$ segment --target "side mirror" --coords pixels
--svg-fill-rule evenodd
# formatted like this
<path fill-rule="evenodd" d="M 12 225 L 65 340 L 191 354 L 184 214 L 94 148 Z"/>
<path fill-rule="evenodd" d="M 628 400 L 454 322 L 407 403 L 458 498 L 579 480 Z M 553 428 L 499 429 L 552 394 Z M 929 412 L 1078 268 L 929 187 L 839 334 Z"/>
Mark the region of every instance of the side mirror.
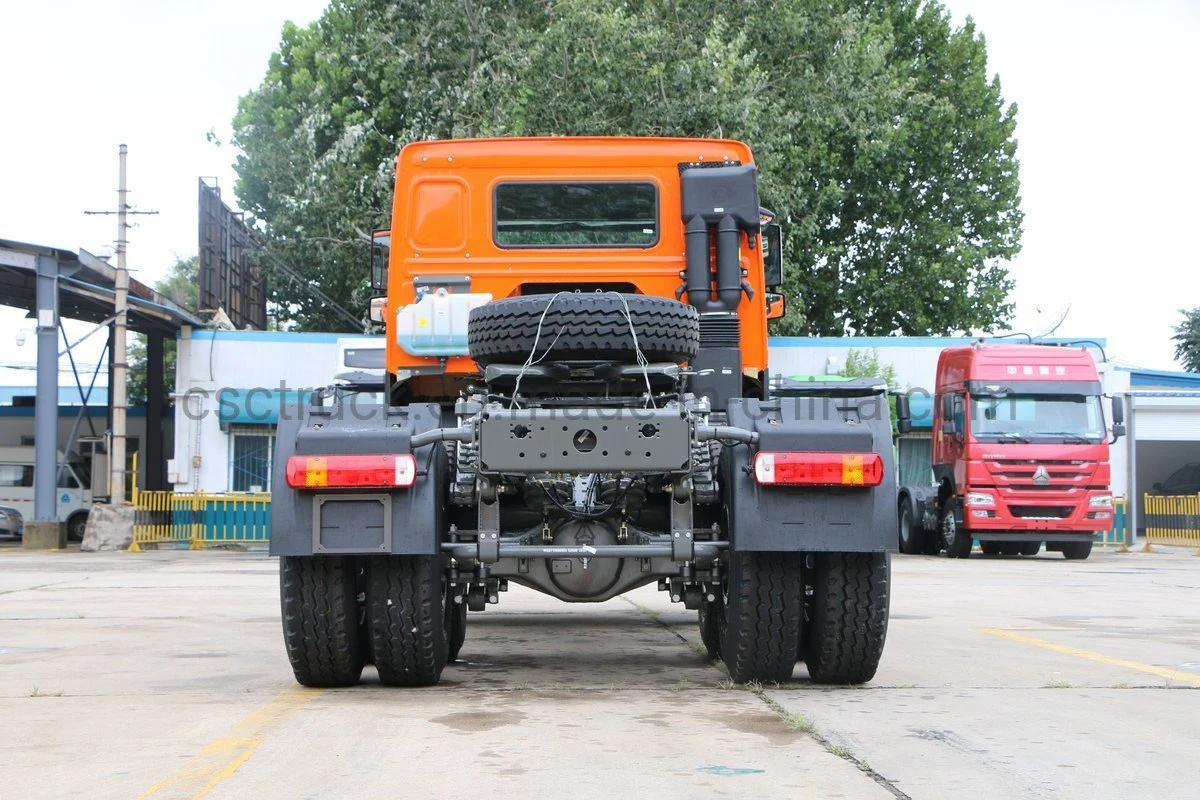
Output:
<path fill-rule="evenodd" d="M 767 311 L 766 316 L 767 320 L 782 318 L 786 313 L 786 296 L 781 293 L 768 292 L 766 295 Z"/>
<path fill-rule="evenodd" d="M 372 291 L 380 292 L 387 292 L 388 268 L 390 252 L 390 230 L 381 230 L 372 232 L 371 251 L 371 275 L 370 279 Z"/>
<path fill-rule="evenodd" d="M 1127 432 L 1125 424 L 1113 422 L 1112 430 L 1114 443 L 1119 438 L 1126 435 Z"/>
<path fill-rule="evenodd" d="M 1114 426 L 1119 425 L 1125 422 L 1125 414 L 1123 398 L 1119 397 L 1112 397 L 1112 411 Z"/>
<path fill-rule="evenodd" d="M 776 223 L 768 223 L 761 228 L 763 238 L 765 286 L 769 289 L 777 289 L 783 285 L 782 234 L 780 225 Z"/>
<path fill-rule="evenodd" d="M 895 396 L 896 402 L 896 425 L 898 433 L 903 434 L 911 433 L 912 425 L 910 403 L 910 399 L 908 395 L 902 393 Z"/>

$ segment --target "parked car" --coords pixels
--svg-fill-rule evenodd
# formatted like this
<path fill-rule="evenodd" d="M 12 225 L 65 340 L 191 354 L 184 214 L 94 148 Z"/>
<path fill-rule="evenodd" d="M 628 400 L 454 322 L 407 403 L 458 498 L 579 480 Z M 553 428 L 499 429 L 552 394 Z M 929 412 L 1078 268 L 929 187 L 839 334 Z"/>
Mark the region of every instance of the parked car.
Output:
<path fill-rule="evenodd" d="M 1200 463 L 1189 463 L 1179 468 L 1164 481 L 1153 485 L 1154 493 L 1162 495 L 1190 495 L 1200 493 Z"/>
<path fill-rule="evenodd" d="M 23 534 L 23 519 L 20 513 L 14 508 L 7 506 L 0 506 L 0 537 L 5 538 L 21 538 Z"/>

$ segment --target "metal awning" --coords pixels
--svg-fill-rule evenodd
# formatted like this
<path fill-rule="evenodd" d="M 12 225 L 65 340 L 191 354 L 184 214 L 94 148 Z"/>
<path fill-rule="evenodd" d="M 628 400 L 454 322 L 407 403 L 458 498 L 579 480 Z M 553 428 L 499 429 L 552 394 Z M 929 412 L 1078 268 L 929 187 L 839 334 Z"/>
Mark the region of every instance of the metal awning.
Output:
<path fill-rule="evenodd" d="M 25 309 L 33 314 L 36 304 L 37 256 L 53 257 L 59 265 L 58 295 L 59 313 L 62 317 L 101 324 L 113 316 L 116 269 L 82 248 L 77 253 L 59 248 L 9 240 L 0 239 L 0 304 Z M 130 278 L 129 290 L 128 328 L 141 333 L 155 332 L 174 336 L 183 325 L 202 327 L 204 322 L 140 282 Z"/>

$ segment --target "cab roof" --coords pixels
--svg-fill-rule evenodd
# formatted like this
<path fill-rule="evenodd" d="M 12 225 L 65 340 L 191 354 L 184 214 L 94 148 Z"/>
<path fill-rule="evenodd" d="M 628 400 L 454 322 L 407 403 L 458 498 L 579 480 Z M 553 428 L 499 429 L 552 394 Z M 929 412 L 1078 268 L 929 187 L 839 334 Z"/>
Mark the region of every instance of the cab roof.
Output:
<path fill-rule="evenodd" d="M 444 168 L 481 166 L 498 167 L 559 162 L 566 164 L 640 166 L 699 161 L 753 163 L 753 158 L 749 146 L 736 140 L 691 138 L 560 136 L 556 137 L 521 137 L 425 141 L 409 143 L 400 152 L 398 166 Z"/>

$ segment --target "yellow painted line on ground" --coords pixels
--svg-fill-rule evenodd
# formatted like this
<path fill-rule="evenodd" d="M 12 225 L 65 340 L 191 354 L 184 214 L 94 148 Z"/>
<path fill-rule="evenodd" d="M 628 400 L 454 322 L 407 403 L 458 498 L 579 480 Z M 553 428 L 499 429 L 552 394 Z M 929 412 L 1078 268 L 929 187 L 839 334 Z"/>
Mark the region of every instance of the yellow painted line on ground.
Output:
<path fill-rule="evenodd" d="M 981 632 L 1013 641 L 1038 647 L 1046 650 L 1124 669 L 1128 669 L 1154 675 L 1176 683 L 1186 684 L 1195 687 L 1200 687 L 1200 675 L 1169 668 L 1108 656 L 1104 654 L 1072 646 L 1059 644 L 1006 629 L 996 628 L 980 628 Z"/>
<path fill-rule="evenodd" d="M 264 739 L 267 731 L 282 722 L 322 693 L 318 690 L 293 687 L 279 693 L 271 700 L 253 711 L 233 726 L 228 735 L 212 741 L 174 773 L 148 789 L 138 799 L 190 798 L 194 800 L 205 797 L 219 784 L 236 773 L 239 767 L 251 758 Z"/>

